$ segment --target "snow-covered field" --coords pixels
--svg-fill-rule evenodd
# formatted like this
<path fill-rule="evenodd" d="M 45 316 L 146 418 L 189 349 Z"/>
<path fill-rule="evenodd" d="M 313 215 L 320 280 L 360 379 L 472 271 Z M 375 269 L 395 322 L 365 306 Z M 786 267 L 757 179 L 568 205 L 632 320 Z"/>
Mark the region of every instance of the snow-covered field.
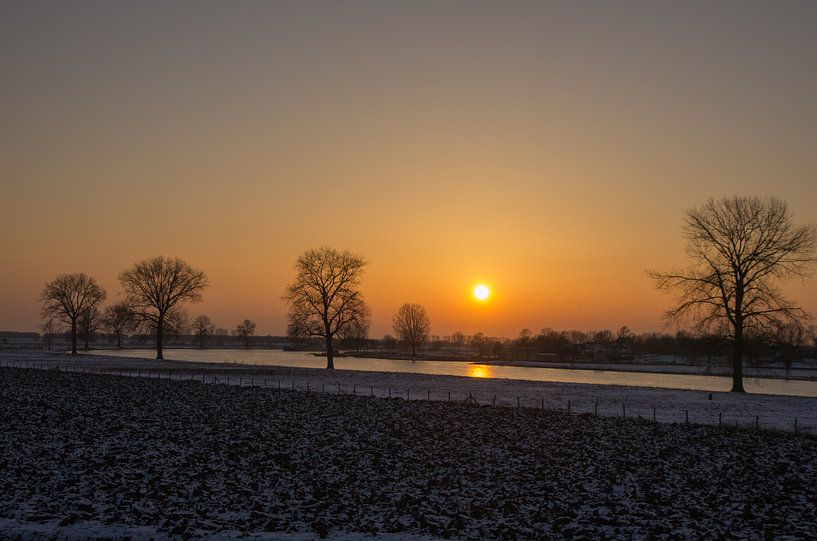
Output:
<path fill-rule="evenodd" d="M 478 403 L 516 407 L 558 410 L 618 417 L 636 417 L 670 423 L 683 422 L 765 428 L 795 431 L 817 434 L 817 398 L 810 397 L 728 393 L 672 389 L 480 378 L 476 371 L 469 377 L 341 370 L 185 362 L 106 356 L 72 356 L 34 351 L 0 352 L 0 366 L 12 364 L 47 368 L 59 366 L 61 370 L 111 371 L 130 376 L 177 379 L 182 378 L 223 384 L 296 389 L 326 392 L 441 401 L 462 402 L 471 397 Z M 791 382 L 811 386 L 811 382 Z"/>
<path fill-rule="evenodd" d="M 200 380 L 153 379 L 0 367 L 0 533 L 2 537 L 36 539 L 235 537 L 308 539 L 325 535 L 338 539 L 387 534 L 389 539 L 458 538 L 462 539 L 631 538 L 816 538 L 817 530 L 817 438 L 779 432 L 661 423 L 524 408 L 392 399 L 272 388 L 201 384 Z"/>

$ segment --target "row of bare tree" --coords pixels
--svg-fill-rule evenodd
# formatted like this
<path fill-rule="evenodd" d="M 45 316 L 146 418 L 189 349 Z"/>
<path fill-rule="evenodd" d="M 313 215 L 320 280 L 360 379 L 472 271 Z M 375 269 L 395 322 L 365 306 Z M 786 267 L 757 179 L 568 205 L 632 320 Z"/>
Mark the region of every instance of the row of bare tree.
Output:
<path fill-rule="evenodd" d="M 86 347 L 92 333 L 104 325 L 115 334 L 120 345 L 123 334 L 136 326 L 156 336 L 157 359 L 163 358 L 162 346 L 164 334 L 176 326 L 181 318 L 181 307 L 183 303 L 201 301 L 203 290 L 209 285 L 204 272 L 193 268 L 178 258 L 156 257 L 139 262 L 119 275 L 119 281 L 125 293 L 125 301 L 100 310 L 107 293 L 94 278 L 83 273 L 65 274 L 46 284 L 41 293 L 42 313 L 47 326 L 65 325 L 71 334 L 71 353 L 76 355 L 78 336 L 84 336 Z"/>
<path fill-rule="evenodd" d="M 780 282 L 791 277 L 807 277 L 815 261 L 817 234 L 814 225 L 796 225 L 786 203 L 775 198 L 728 197 L 686 211 L 685 233 L 690 264 L 686 269 L 664 273 L 652 271 L 648 273 L 660 289 L 677 292 L 677 304 L 665 314 L 668 322 L 690 322 L 698 333 L 721 336 L 733 345 L 733 391 L 743 392 L 742 367 L 747 336 L 775 329 L 783 333 L 809 317 L 804 310 L 781 294 Z M 335 338 L 366 337 L 370 323 L 370 311 L 360 291 L 360 280 L 367 261 L 352 252 L 323 247 L 305 251 L 295 262 L 296 277 L 283 296 L 289 307 L 288 334 L 295 338 L 323 338 L 326 348 L 327 368 L 333 368 Z M 178 319 L 181 303 L 198 301 L 208 283 L 205 274 L 178 259 L 158 257 L 140 262 L 120 274 L 119 280 L 126 294 L 125 304 L 106 308 L 102 319 L 113 329 L 123 329 L 130 316 L 156 334 L 157 358 L 162 358 L 162 335 Z M 76 350 L 78 333 L 84 329 L 86 338 L 106 293 L 93 278 L 81 273 L 61 276 L 47 285 L 42 292 L 43 314 L 48 322 L 58 321 L 70 328 L 73 354 Z M 427 338 L 431 324 L 424 309 L 416 304 L 404 304 L 393 318 L 394 331 L 411 346 L 412 355 Z M 247 320 L 236 329 L 247 341 L 254 332 L 255 324 Z M 209 319 L 195 321 L 201 340 L 211 331 Z"/>

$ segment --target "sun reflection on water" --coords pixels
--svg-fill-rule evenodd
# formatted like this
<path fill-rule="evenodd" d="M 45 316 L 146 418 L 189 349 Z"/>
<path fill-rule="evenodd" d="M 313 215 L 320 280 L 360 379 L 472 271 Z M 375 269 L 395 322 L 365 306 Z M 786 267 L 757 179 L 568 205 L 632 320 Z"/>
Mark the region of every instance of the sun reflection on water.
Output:
<path fill-rule="evenodd" d="M 493 377 L 493 372 L 492 367 L 486 365 L 474 364 L 468 365 L 466 374 L 468 377 L 479 378 L 489 378 Z"/>

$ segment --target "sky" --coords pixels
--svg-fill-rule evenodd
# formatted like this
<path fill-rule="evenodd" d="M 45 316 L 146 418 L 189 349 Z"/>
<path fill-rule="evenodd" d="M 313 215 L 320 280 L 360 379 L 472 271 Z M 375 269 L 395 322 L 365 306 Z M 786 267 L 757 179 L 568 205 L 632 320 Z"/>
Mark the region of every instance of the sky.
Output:
<path fill-rule="evenodd" d="M 672 299 L 654 289 L 644 271 L 682 266 L 686 262 L 681 231 L 683 211 L 716 196 L 772 194 L 787 201 L 798 223 L 817 223 L 817 2 L 800 2 L 520 2 L 1 2 L 0 16 L 0 330 L 35 330 L 40 322 L 38 297 L 44 283 L 61 273 L 82 271 L 99 279 L 112 302 L 122 298 L 117 274 L 137 261 L 157 255 L 177 256 L 207 273 L 211 283 L 202 303 L 188 306 L 189 315 L 208 314 L 218 326 L 230 329 L 246 317 L 257 322 L 259 334 L 285 334 L 286 306 L 281 299 L 299 253 L 322 244 L 359 253 L 369 261 L 361 286 L 373 313 L 372 337 L 391 332 L 391 316 L 404 301 L 426 306 L 434 335 L 483 332 L 491 336 L 516 336 L 521 328 L 668 330 L 660 318 Z M 787 293 L 817 315 L 817 279 L 789 284 Z M 475 303 L 470 291 L 478 281 L 492 285 L 490 301 Z"/>

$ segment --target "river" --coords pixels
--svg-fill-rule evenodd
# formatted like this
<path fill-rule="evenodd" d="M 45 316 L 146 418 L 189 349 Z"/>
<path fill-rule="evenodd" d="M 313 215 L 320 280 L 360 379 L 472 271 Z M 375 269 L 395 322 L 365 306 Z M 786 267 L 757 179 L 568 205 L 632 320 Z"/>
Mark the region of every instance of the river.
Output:
<path fill-rule="evenodd" d="M 731 378 L 719 376 L 618 371 L 488 365 L 459 361 L 421 360 L 417 361 L 369 358 L 341 357 L 335 359 L 336 369 L 364 371 L 410 373 L 535 381 L 616 385 L 709 391 L 728 391 L 731 386 Z M 164 349 L 165 358 L 171 360 L 217 363 L 232 363 L 245 365 L 325 368 L 325 359 L 306 352 L 291 352 L 278 350 L 204 349 Z M 753 377 L 744 379 L 746 390 L 752 393 L 795 396 L 817 397 L 817 381 Z M 129 357 L 150 358 L 155 357 L 155 349 L 126 349 L 122 350 L 95 350 L 94 354 Z"/>

